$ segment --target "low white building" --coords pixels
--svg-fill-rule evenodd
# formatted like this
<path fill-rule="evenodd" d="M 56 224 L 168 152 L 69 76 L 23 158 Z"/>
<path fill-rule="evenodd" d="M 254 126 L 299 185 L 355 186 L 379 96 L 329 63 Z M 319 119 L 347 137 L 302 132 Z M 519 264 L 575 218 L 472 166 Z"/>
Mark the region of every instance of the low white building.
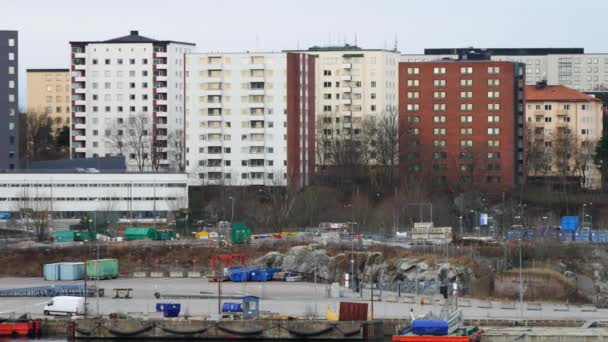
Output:
<path fill-rule="evenodd" d="M 50 212 L 54 218 L 79 218 L 84 213 L 99 212 L 112 213 L 121 218 L 137 218 L 166 217 L 168 213 L 188 208 L 188 175 L 184 173 L 95 173 L 78 172 L 74 173 L 0 173 L 0 213 L 18 213 L 24 210 L 30 210 L 34 212 Z"/>

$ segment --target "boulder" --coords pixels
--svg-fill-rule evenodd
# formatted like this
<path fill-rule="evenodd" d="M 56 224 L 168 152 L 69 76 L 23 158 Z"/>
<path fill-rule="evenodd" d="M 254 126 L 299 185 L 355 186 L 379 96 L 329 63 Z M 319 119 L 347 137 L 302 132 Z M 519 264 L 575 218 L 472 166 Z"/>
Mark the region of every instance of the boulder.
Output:
<path fill-rule="evenodd" d="M 275 268 L 281 268 L 283 263 L 284 255 L 278 252 L 272 251 L 274 252 L 270 252 L 264 256 L 253 261 L 254 264 L 259 266 Z"/>

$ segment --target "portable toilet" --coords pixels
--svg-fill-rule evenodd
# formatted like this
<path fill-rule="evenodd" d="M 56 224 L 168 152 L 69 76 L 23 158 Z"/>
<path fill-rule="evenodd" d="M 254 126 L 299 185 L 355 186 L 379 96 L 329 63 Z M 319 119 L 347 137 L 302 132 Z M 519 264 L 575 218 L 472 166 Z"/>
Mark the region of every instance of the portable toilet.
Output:
<path fill-rule="evenodd" d="M 247 319 L 258 318 L 259 316 L 259 297 L 255 296 L 245 296 L 242 300 L 242 305 L 243 319 Z"/>

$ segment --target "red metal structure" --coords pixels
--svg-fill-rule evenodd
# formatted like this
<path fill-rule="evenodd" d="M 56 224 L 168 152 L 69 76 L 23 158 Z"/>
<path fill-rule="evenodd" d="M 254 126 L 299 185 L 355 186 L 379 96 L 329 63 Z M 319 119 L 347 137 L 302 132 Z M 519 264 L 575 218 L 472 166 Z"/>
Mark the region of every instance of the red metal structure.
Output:
<path fill-rule="evenodd" d="M 211 269 L 216 272 L 216 263 L 218 260 L 222 261 L 225 267 L 232 267 L 235 261 L 240 261 L 240 264 L 243 265 L 245 264 L 245 255 L 243 254 L 222 254 L 220 255 L 213 255 L 211 259 Z"/>
<path fill-rule="evenodd" d="M 10 322 L 0 323 L 0 336 L 21 337 L 40 337 L 40 321 L 27 321 L 25 322 Z"/>

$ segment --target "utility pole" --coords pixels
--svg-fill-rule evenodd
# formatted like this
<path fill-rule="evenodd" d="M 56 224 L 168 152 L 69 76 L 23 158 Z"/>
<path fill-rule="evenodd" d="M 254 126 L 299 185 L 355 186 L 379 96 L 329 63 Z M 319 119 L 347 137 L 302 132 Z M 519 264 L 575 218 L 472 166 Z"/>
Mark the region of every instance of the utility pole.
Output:
<path fill-rule="evenodd" d="M 315 296 L 314 305 L 314 314 L 316 318 L 318 312 L 317 303 L 317 274 L 316 255 L 316 250 L 314 246 L 313 247 L 313 263 L 314 271 L 313 269 L 314 277 L 314 298 Z"/>
<path fill-rule="evenodd" d="M 231 196 L 228 198 L 230 199 L 232 203 L 231 204 L 231 224 L 233 223 L 234 219 L 234 203 L 235 201 L 233 197 Z"/>
<path fill-rule="evenodd" d="M 520 237 L 519 250 L 519 288 L 520 314 L 520 318 L 523 319 L 523 287 L 522 266 L 522 241 Z"/>

